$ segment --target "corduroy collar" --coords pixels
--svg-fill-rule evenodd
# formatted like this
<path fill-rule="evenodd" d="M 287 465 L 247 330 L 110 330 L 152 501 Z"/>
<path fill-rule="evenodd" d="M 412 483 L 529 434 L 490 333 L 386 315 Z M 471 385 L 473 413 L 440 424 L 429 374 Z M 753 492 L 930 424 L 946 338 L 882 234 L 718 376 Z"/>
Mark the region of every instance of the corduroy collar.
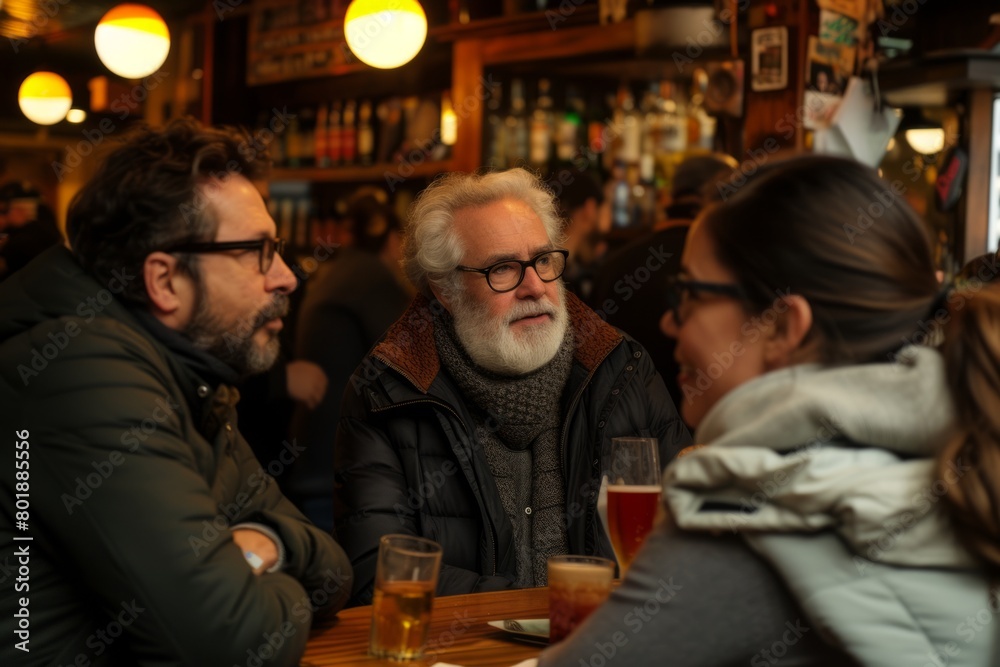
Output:
<path fill-rule="evenodd" d="M 434 312 L 443 309 L 442 304 L 419 294 L 411 303 L 406 312 L 391 326 L 382 340 L 373 350 L 372 355 L 381 359 L 400 372 L 411 381 L 418 390 L 426 394 L 440 370 L 440 362 L 434 339 Z M 607 323 L 573 294 L 565 292 L 570 324 L 574 333 L 574 359 L 588 371 L 592 371 L 623 339 L 623 334 Z"/>

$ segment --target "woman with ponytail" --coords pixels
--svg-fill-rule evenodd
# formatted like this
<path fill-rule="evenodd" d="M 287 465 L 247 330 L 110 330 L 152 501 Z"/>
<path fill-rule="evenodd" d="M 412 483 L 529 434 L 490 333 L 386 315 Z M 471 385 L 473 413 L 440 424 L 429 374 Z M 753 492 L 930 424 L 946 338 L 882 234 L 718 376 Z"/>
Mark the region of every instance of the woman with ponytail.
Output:
<path fill-rule="evenodd" d="M 570 638 L 542 654 L 541 666 L 615 665 L 644 666 L 885 665 L 915 667 L 986 667 L 1000 664 L 1000 634 L 990 587 L 1000 568 L 1000 288 L 967 286 L 959 291 L 937 284 L 929 230 L 904 201 L 907 183 L 882 181 L 870 168 L 839 158 L 806 156 L 768 166 L 725 201 L 704 212 L 691 229 L 679 274 L 666 285 L 673 308 L 663 316 L 662 329 L 675 340 L 684 418 L 695 431 L 695 446 L 667 466 L 664 476 L 665 521 L 652 532 L 620 588 Z"/>
<path fill-rule="evenodd" d="M 948 384 L 955 404 L 957 431 L 944 448 L 938 463 L 937 476 L 944 477 L 950 470 L 963 466 L 969 469 L 946 492 L 943 499 L 959 539 L 990 573 L 994 580 L 1000 583 L 1000 284 L 984 285 L 972 279 L 963 290 L 956 293 L 958 298 L 951 309 L 952 317 L 947 327 L 942 351 L 946 361 Z"/>

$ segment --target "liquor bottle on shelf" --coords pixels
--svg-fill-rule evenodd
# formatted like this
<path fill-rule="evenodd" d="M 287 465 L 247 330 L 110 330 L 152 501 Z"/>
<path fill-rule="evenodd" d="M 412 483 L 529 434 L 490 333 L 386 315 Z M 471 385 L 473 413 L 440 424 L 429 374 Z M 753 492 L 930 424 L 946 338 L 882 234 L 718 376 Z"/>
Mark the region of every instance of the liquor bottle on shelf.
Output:
<path fill-rule="evenodd" d="M 639 173 L 639 187 L 648 188 L 655 200 L 656 178 L 656 149 L 662 130 L 659 111 L 660 101 L 658 82 L 652 82 L 644 93 L 641 108 L 642 129 L 640 144 Z M 655 210 L 649 206 L 649 211 L 645 212 L 642 224 L 646 222 L 647 214 L 655 214 Z"/>
<path fill-rule="evenodd" d="M 698 122 L 698 131 L 699 129 L 698 143 L 699 147 L 708 150 L 712 150 L 713 148 L 717 125 L 717 118 L 708 114 L 703 107 L 698 107 L 695 116 Z"/>
<path fill-rule="evenodd" d="M 655 157 L 651 150 L 642 154 L 638 170 L 638 182 L 632 188 L 633 208 L 632 221 L 634 225 L 643 228 L 650 229 L 654 226 L 657 216 L 657 190 L 655 180 Z M 652 143 L 651 137 L 648 143 Z"/>
<path fill-rule="evenodd" d="M 606 152 L 608 140 L 608 134 L 606 120 L 605 109 L 600 100 L 600 94 L 596 93 L 592 93 L 590 97 L 590 102 L 587 113 L 587 138 L 589 151 L 593 154 L 599 156 Z"/>
<path fill-rule="evenodd" d="M 294 225 L 294 234 L 293 245 L 298 248 L 305 248 L 308 243 L 308 229 L 310 217 L 310 200 L 306 198 L 299 198 L 296 203 L 296 211 Z"/>
<path fill-rule="evenodd" d="M 288 197 L 280 200 L 278 207 L 279 217 L 277 224 L 279 237 L 283 239 L 287 242 L 293 242 L 293 223 L 295 202 L 293 198 Z"/>
<path fill-rule="evenodd" d="M 314 109 L 310 106 L 303 109 L 300 112 L 301 119 L 300 124 L 301 137 L 300 158 L 300 165 L 304 167 L 314 166 L 315 162 L 315 142 L 316 118 Z"/>
<path fill-rule="evenodd" d="M 298 114 L 291 116 L 286 132 L 285 151 L 287 165 L 292 168 L 297 168 L 302 166 L 302 138 Z"/>
<path fill-rule="evenodd" d="M 336 100 L 331 106 L 328 123 L 327 147 L 328 161 L 331 166 L 340 166 L 342 159 L 342 142 L 343 134 L 341 122 L 341 113 L 342 103 Z"/>
<path fill-rule="evenodd" d="M 612 173 L 613 183 L 611 189 L 611 210 L 612 224 L 614 228 L 622 229 L 630 227 L 632 223 L 631 214 L 631 189 L 627 180 L 626 165 L 621 161 L 616 161 Z"/>
<path fill-rule="evenodd" d="M 314 160 L 316 167 L 325 168 L 330 166 L 330 160 L 328 143 L 329 129 L 329 117 L 327 105 L 320 104 L 317 112 L 315 133 Z"/>
<path fill-rule="evenodd" d="M 637 165 L 640 157 L 642 124 L 641 115 L 636 107 L 631 89 L 623 84 L 619 91 L 619 108 L 615 111 L 620 114 L 622 131 L 621 144 L 618 159 L 623 161 L 628 165 Z"/>
<path fill-rule="evenodd" d="M 687 116 L 685 106 L 676 100 L 676 90 L 671 82 L 665 81 L 660 84 L 660 98 L 658 106 L 660 132 L 657 148 L 658 152 L 665 154 L 683 152 L 687 147 Z"/>
<path fill-rule="evenodd" d="M 379 127 L 377 153 L 377 163 L 387 163 L 395 159 L 396 152 L 400 147 L 403 141 L 403 117 L 402 100 L 398 97 L 393 97 L 378 103 L 377 114 L 379 121 Z"/>
<path fill-rule="evenodd" d="M 374 151 L 375 147 L 374 130 L 371 123 L 372 117 L 372 105 L 370 101 L 364 100 L 360 105 L 358 115 L 357 140 L 357 155 L 359 163 L 367 166 L 373 164 L 374 160 Z"/>
<path fill-rule="evenodd" d="M 553 104 L 550 92 L 550 83 L 548 79 L 542 77 L 538 82 L 538 93 L 530 124 L 529 157 L 529 164 L 538 169 L 546 169 L 551 158 L 551 149 L 554 127 L 554 115 L 552 109 Z"/>
<path fill-rule="evenodd" d="M 486 117 L 486 165 L 491 169 L 503 169 L 507 166 L 506 153 L 506 144 L 505 123 L 501 112 L 502 102 L 502 85 L 498 80 L 490 83 L 489 95 L 486 101 L 487 112 Z"/>
<path fill-rule="evenodd" d="M 341 145 L 342 159 L 343 165 L 350 165 L 355 164 L 357 148 L 357 129 L 355 125 L 356 105 L 354 100 L 348 100 L 345 104 L 342 119 Z"/>
<path fill-rule="evenodd" d="M 569 162 L 580 152 L 585 148 L 583 132 L 583 122 L 584 108 L 583 101 L 579 96 L 576 86 L 568 85 L 566 89 L 566 106 L 564 111 L 557 123 L 556 134 L 556 157 L 561 162 Z"/>
<path fill-rule="evenodd" d="M 516 78 L 511 81 L 511 96 L 509 113 L 505 119 L 505 132 L 507 143 L 506 155 L 507 159 L 507 166 L 511 167 L 520 165 L 528 156 L 528 125 L 525 113 L 525 102 L 523 80 Z"/>

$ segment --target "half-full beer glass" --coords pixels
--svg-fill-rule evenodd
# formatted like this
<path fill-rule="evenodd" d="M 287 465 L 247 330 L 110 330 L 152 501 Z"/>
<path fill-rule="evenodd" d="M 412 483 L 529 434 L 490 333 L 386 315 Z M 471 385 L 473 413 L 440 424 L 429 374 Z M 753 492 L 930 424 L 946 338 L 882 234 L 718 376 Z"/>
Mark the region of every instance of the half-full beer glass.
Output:
<path fill-rule="evenodd" d="M 607 492 L 607 512 L 609 536 L 623 574 L 630 565 L 654 524 L 661 494 L 661 474 L 658 458 L 658 441 L 654 438 L 613 438 L 612 443 L 611 464 Z"/>
<path fill-rule="evenodd" d="M 427 641 L 433 601 L 443 551 L 438 543 L 424 538 L 402 535 L 386 535 L 381 538 L 377 563 L 369 652 L 376 657 L 403 660 L 420 657 Z"/>
<path fill-rule="evenodd" d="M 550 643 L 555 643 L 562 640 L 599 606 L 606 600 L 612 590 L 615 566 L 612 561 L 604 558 L 569 555 L 561 555 L 548 558 L 547 569 L 549 594 Z"/>

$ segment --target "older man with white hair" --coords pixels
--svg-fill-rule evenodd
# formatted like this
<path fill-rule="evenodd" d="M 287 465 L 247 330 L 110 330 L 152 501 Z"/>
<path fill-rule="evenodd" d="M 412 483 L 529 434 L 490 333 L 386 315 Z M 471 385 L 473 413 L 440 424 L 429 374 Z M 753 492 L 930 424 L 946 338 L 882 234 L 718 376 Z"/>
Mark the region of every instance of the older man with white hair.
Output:
<path fill-rule="evenodd" d="M 546 557 L 565 553 L 613 556 L 595 507 L 604 463 L 613 436 L 649 436 L 659 439 L 662 464 L 691 440 L 644 348 L 609 325 L 564 288 L 561 279 L 568 253 L 558 246 L 561 224 L 552 194 L 535 176 L 521 168 L 481 175 L 449 174 L 428 187 L 413 205 L 406 234 L 404 267 L 420 294 L 359 367 L 344 398 L 335 449 L 335 508 L 337 533 L 355 568 L 354 602 L 371 600 L 379 537 L 391 533 L 417 534 L 440 542 L 444 549 L 438 595 L 546 585 Z"/>

